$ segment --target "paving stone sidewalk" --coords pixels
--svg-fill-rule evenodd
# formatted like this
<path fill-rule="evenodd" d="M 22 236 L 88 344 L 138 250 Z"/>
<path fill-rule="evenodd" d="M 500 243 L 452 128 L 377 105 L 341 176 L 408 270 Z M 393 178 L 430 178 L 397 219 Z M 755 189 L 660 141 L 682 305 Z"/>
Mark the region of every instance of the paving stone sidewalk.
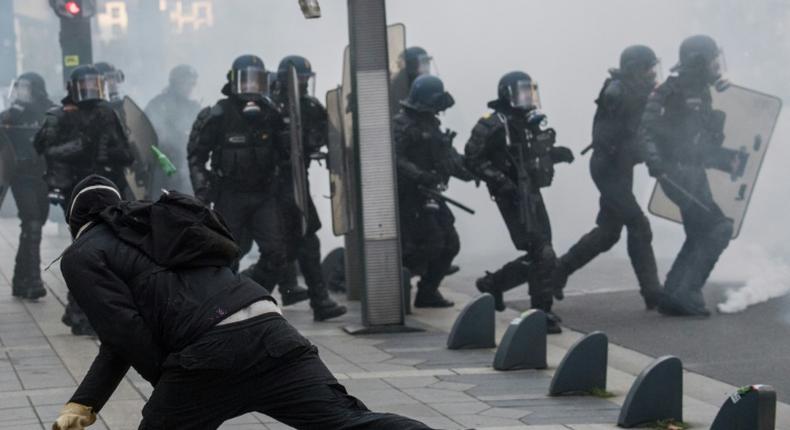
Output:
<path fill-rule="evenodd" d="M 616 396 L 610 399 L 590 397 L 546 397 L 553 370 L 568 348 L 581 334 L 569 332 L 549 338 L 549 369 L 540 371 L 497 372 L 490 368 L 495 350 L 450 351 L 445 348 L 446 334 L 460 308 L 440 310 L 416 310 L 409 323 L 426 329 L 417 333 L 351 337 L 342 330 L 342 326 L 359 322 L 358 303 L 350 303 L 351 312 L 339 320 L 326 323 L 314 323 L 308 306 L 301 304 L 286 309 L 285 317 L 318 347 L 322 358 L 350 392 L 364 401 L 371 409 L 396 413 L 419 419 L 436 428 L 460 429 L 604 430 L 614 428 L 623 398 L 635 376 L 652 359 L 616 346 L 610 348 L 609 388 Z M 0 224 L 0 418 L 0 429 L 48 429 L 86 371 L 98 350 L 98 342 L 92 339 L 72 336 L 60 322 L 66 291 L 57 264 L 43 274 L 50 294 L 35 304 L 11 298 L 10 287 L 18 230 L 15 220 L 1 219 Z M 152 388 L 132 370 L 103 410 L 97 423 L 91 429 L 137 429 L 141 409 Z M 735 388 L 691 373 L 686 375 L 686 384 L 692 388 L 684 400 L 687 420 L 704 429 L 712 420 L 719 405 Z M 262 414 L 248 414 L 226 423 L 222 429 L 290 429 Z M 45 234 L 43 254 L 45 265 L 56 258 L 68 243 L 67 237 L 48 224 Z M 498 316 L 498 339 L 509 321 L 518 314 L 510 311 Z M 463 304 L 470 298 L 460 293 L 450 293 L 457 303 Z M 788 417 L 786 405 L 779 405 L 781 418 Z"/>

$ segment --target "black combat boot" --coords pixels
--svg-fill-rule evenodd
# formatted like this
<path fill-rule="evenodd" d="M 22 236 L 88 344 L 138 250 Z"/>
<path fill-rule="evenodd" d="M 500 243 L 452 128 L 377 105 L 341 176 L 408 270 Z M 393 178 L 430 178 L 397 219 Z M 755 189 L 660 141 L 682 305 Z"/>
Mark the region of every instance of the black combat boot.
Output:
<path fill-rule="evenodd" d="M 460 267 L 457 265 L 450 265 L 450 266 L 446 272 L 445 276 L 449 276 L 457 273 L 460 271 Z"/>
<path fill-rule="evenodd" d="M 326 286 L 322 281 L 309 284 L 308 293 L 310 297 L 310 305 L 313 311 L 314 321 L 318 322 L 323 321 L 341 316 L 347 313 L 347 307 L 338 304 L 330 298 Z"/>
<path fill-rule="evenodd" d="M 564 289 L 567 283 L 570 272 L 565 262 L 560 258 L 551 274 L 553 289 L 552 293 L 554 298 L 559 301 L 564 300 Z"/>
<path fill-rule="evenodd" d="M 438 290 L 438 286 L 430 285 L 425 283 L 421 280 L 417 286 L 417 291 L 414 303 L 414 308 L 448 308 L 454 306 L 454 302 L 446 299 L 443 296 Z"/>
<path fill-rule="evenodd" d="M 68 302 L 63 316 L 61 320 L 64 324 L 70 328 L 73 335 L 82 336 L 96 336 L 96 334 L 82 310 L 73 302 L 73 298 L 70 293 L 68 296 Z"/>
<path fill-rule="evenodd" d="M 299 286 L 297 280 L 297 276 L 295 264 L 290 263 L 287 268 L 282 281 L 278 284 L 282 302 L 282 306 L 286 307 L 309 299 L 308 289 L 304 287 Z"/>
<path fill-rule="evenodd" d="M 486 276 L 476 279 L 476 288 L 482 293 L 487 293 L 492 295 L 495 301 L 495 309 L 500 312 L 504 311 L 506 308 L 503 297 L 503 292 L 498 289 L 494 279 L 494 275 L 486 270 Z"/>
<path fill-rule="evenodd" d="M 562 319 L 557 315 L 551 311 L 546 311 L 547 334 L 558 334 L 562 333 L 562 329 L 560 325 Z"/>

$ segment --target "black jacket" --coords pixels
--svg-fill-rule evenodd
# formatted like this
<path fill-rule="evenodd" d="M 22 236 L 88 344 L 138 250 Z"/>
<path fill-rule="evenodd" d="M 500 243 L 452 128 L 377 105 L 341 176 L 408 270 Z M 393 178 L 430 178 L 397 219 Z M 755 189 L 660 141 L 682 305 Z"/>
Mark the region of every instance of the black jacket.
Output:
<path fill-rule="evenodd" d="M 251 280 L 235 273 L 226 265 L 171 269 L 158 265 L 147 253 L 116 235 L 116 228 L 105 221 L 108 211 L 98 215 L 90 211 L 80 211 L 75 202 L 75 213 L 86 213 L 94 224 L 85 230 L 65 252 L 61 264 L 61 270 L 70 291 L 87 316 L 102 343 L 100 352 L 71 401 L 101 409 L 130 366 L 154 385 L 159 380 L 163 363 L 169 354 L 177 353 L 192 343 L 226 317 L 258 300 L 271 298 L 266 290 Z"/>

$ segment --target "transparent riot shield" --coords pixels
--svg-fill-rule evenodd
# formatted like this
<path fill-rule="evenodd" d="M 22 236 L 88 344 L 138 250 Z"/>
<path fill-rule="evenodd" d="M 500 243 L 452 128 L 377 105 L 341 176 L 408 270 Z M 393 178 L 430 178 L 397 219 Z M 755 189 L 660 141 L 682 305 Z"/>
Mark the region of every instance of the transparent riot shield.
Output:
<path fill-rule="evenodd" d="M 395 115 L 400 109 L 400 101 L 404 100 L 408 95 L 410 89 L 407 74 L 405 70 L 405 64 L 404 55 L 406 48 L 406 29 L 404 24 L 393 24 L 388 27 L 388 44 L 390 79 L 390 98 L 392 109 L 392 114 Z"/>
<path fill-rule="evenodd" d="M 156 159 L 151 147 L 158 146 L 158 137 L 152 124 L 144 112 L 130 97 L 125 96 L 122 103 L 120 115 L 124 123 L 135 161 L 131 167 L 126 171 L 127 182 L 135 199 L 142 199 L 149 198 L 149 186 L 152 181 L 154 169 L 158 168 Z"/>
<path fill-rule="evenodd" d="M 339 87 L 326 93 L 326 104 L 328 116 L 328 163 L 330 178 L 330 194 L 332 210 L 333 232 L 335 236 L 341 236 L 352 230 L 350 210 L 348 182 L 343 179 L 348 178 L 346 158 L 346 148 L 343 141 L 344 127 L 341 98 L 343 90 Z"/>
<path fill-rule="evenodd" d="M 300 215 L 301 235 L 307 234 L 307 219 L 309 211 L 309 197 L 307 185 L 306 167 L 304 157 L 303 134 L 303 126 L 301 114 L 301 100 L 299 88 L 298 74 L 295 66 L 290 63 L 287 77 L 288 105 L 289 110 L 288 117 L 290 136 L 290 150 L 291 172 L 293 183 L 293 188 L 295 203 Z"/>
<path fill-rule="evenodd" d="M 739 235 L 760 170 L 782 107 L 782 102 L 779 98 L 736 85 L 730 85 L 723 91 L 713 93 L 713 108 L 724 112 L 726 116 L 724 127 L 725 140 L 723 146 L 731 149 L 744 151 L 748 156 L 743 175 L 734 179 L 730 174 L 718 170 L 708 169 L 707 174 L 714 199 L 727 217 L 732 219 L 734 224 L 733 239 Z M 649 204 L 649 211 L 655 215 L 676 222 L 682 222 L 680 210 L 666 195 L 657 182 Z"/>
<path fill-rule="evenodd" d="M 7 136 L 4 130 L 0 129 L 0 204 L 1 206 L 9 189 L 13 178 L 16 161 L 15 151 L 10 139 Z"/>

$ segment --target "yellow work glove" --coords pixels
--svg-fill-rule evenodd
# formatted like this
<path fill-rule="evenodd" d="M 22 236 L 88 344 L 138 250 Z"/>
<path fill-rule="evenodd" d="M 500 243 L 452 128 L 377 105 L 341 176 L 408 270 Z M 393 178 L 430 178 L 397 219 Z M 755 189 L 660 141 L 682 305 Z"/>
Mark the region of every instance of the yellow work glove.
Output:
<path fill-rule="evenodd" d="M 82 430 L 96 421 L 96 415 L 91 407 L 76 403 L 67 403 L 62 409 L 58 418 L 52 427 L 52 430 Z"/>

